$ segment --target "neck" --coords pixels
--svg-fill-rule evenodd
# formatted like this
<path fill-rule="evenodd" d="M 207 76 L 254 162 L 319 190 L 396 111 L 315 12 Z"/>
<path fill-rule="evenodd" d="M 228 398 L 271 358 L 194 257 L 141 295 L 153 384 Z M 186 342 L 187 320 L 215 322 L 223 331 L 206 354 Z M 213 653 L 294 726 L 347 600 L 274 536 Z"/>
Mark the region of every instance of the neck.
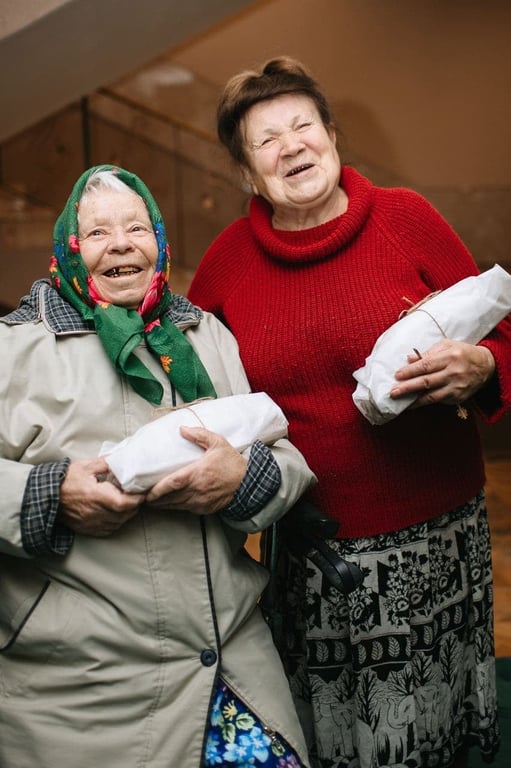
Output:
<path fill-rule="evenodd" d="M 341 187 L 337 187 L 335 192 L 326 204 L 322 203 L 320 207 L 303 210 L 299 209 L 285 210 L 275 210 L 272 217 L 272 225 L 274 229 L 294 231 L 312 228 L 325 223 L 345 213 L 348 206 L 348 196 Z"/>

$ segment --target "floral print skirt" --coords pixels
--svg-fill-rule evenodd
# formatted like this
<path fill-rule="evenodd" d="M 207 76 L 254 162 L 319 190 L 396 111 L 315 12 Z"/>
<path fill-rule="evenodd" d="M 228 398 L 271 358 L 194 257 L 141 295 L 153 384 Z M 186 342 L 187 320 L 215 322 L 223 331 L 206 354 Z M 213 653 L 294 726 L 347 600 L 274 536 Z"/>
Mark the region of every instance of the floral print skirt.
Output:
<path fill-rule="evenodd" d="M 493 604 L 490 537 L 483 492 L 468 503 L 433 520 L 393 533 L 367 538 L 329 542 L 344 558 L 359 565 L 366 576 L 362 584 L 347 596 L 332 589 L 309 560 L 301 561 L 282 551 L 277 574 L 281 604 L 276 606 L 281 630 L 275 635 L 309 745 L 312 765 L 318 768 L 373 768 L 377 766 L 407 766 L 411 768 L 443 768 L 452 765 L 458 751 L 476 744 L 484 755 L 491 756 L 498 749 L 499 735 L 497 715 L 493 623 Z"/>
<path fill-rule="evenodd" d="M 204 766 L 208 768 L 212 767 L 249 768 L 302 768 L 302 764 L 295 753 L 277 733 L 268 733 L 253 712 L 252 713 L 219 678 L 214 696 L 207 736 Z"/>

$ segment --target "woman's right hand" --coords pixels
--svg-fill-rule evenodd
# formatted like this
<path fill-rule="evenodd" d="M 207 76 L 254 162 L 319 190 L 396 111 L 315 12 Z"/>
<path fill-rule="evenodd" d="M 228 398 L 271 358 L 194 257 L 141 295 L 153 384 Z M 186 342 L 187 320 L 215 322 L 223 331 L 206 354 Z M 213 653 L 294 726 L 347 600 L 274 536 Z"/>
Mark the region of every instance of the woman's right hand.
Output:
<path fill-rule="evenodd" d="M 58 518 L 59 522 L 79 534 L 100 537 L 108 536 L 120 528 L 123 524 L 137 513 L 139 507 L 145 498 L 145 494 L 125 493 L 109 481 L 101 481 L 103 476 L 108 473 L 109 468 L 104 458 L 98 458 L 71 462 L 60 488 L 60 504 Z"/>
<path fill-rule="evenodd" d="M 416 354 L 409 356 L 407 365 L 396 371 L 395 376 L 398 383 L 391 389 L 390 396 L 394 398 L 410 394 L 417 394 L 417 398 L 411 407 L 415 408 L 436 403 L 442 403 L 448 405 L 457 405 L 465 402 L 475 395 L 495 373 L 495 360 L 490 350 L 484 346 L 448 339 L 442 339 L 420 355 Z"/>
<path fill-rule="evenodd" d="M 202 515 L 212 514 L 222 509 L 231 501 L 247 470 L 247 460 L 221 435 L 200 427 L 187 427 L 183 425 L 180 430 L 182 436 L 204 449 L 203 456 L 160 480 L 147 492 L 147 502 L 152 506 L 169 510 L 187 510 L 193 514 Z"/>

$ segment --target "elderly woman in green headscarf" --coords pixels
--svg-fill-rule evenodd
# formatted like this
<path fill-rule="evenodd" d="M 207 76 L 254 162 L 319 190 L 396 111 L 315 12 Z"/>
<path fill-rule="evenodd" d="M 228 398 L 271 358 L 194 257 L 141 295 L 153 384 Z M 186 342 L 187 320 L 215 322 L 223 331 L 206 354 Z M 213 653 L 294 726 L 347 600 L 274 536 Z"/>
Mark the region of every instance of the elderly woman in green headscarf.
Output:
<path fill-rule="evenodd" d="M 257 441 L 241 454 L 220 435 L 201 427 L 183 429 L 183 436 L 204 449 L 201 458 L 163 478 L 146 493 L 127 493 L 108 479 L 108 463 L 99 454 L 104 441 L 117 443 L 151 420 L 155 410 L 201 399 L 250 392 L 233 337 L 218 321 L 169 290 L 169 248 L 160 212 L 149 190 L 137 176 L 114 166 L 99 166 L 81 175 L 55 227 L 49 280 L 38 280 L 16 310 L 0 320 L 2 371 L 0 379 L 0 472 L 3 500 L 0 518 L 0 650 L 0 765 L 89 768 L 99 763 L 114 768 L 197 768 L 211 765 L 308 766 L 301 733 L 283 673 L 257 604 L 268 576 L 243 548 L 247 532 L 262 530 L 283 514 L 315 479 L 300 454 L 283 438 L 269 447 Z"/>

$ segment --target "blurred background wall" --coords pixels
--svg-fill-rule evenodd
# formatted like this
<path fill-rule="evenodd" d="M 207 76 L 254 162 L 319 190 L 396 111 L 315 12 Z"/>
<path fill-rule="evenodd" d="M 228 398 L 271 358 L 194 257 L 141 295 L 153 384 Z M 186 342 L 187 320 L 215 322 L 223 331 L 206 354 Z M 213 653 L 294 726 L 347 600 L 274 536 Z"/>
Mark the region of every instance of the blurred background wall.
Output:
<path fill-rule="evenodd" d="M 510 52 L 511 4 L 503 0 L 265 0 L 259 2 L 191 1 L 185 19 L 181 2 L 146 0 L 131 32 L 125 16 L 132 16 L 131 0 L 28 1 L 23 4 L 3 0 L 4 16 L 0 41 L 1 88 L 7 95 L 0 117 L 0 302 L 10 307 L 46 267 L 53 221 L 78 174 L 90 164 L 115 161 L 143 175 L 163 207 L 173 247 L 176 277 L 183 273 L 184 285 L 213 236 L 244 209 L 245 195 L 227 158 L 215 141 L 214 116 L 218 93 L 229 75 L 285 52 L 303 59 L 319 80 L 331 101 L 343 135 L 342 156 L 382 185 L 404 184 L 425 193 L 464 238 L 482 269 L 497 263 L 510 265 L 508 228 L 511 219 Z"/>

